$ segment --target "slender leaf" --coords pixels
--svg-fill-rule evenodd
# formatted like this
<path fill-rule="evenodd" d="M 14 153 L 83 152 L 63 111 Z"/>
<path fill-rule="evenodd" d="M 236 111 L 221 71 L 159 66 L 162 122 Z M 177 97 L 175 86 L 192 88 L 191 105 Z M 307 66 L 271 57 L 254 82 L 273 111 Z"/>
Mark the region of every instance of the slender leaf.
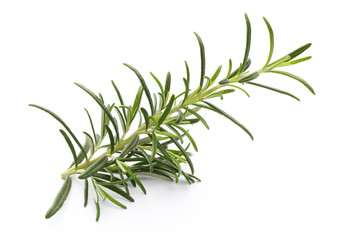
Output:
<path fill-rule="evenodd" d="M 183 102 L 185 102 L 188 96 L 189 92 L 190 75 L 190 73 L 188 65 L 186 61 L 185 60 L 186 74 L 186 78 L 183 78 L 184 83 L 185 87 L 185 91 L 184 98 Z"/>
<path fill-rule="evenodd" d="M 157 138 L 154 132 L 153 132 L 151 136 L 152 140 L 152 148 L 151 152 L 152 151 L 150 159 L 152 160 L 150 161 L 153 161 L 155 157 L 157 148 Z"/>
<path fill-rule="evenodd" d="M 126 126 L 126 124 L 123 114 L 122 114 L 117 106 L 114 107 L 116 112 L 118 115 L 122 128 L 123 132 L 126 132 L 127 131 Z M 125 112 L 125 108 L 123 108 L 123 113 L 127 114 Z"/>
<path fill-rule="evenodd" d="M 70 178 L 67 174 L 64 181 L 64 182 L 54 201 L 52 205 L 47 212 L 45 216 L 46 219 L 48 219 L 53 216 L 56 212 L 60 210 L 66 200 L 71 188 L 72 181 L 71 180 L 71 176 Z"/>
<path fill-rule="evenodd" d="M 189 81 L 187 79 L 183 78 L 183 80 L 185 87 L 185 89 L 183 101 L 184 103 L 188 97 L 189 91 L 190 91 L 189 86 Z"/>
<path fill-rule="evenodd" d="M 210 82 L 214 82 L 216 80 L 220 73 L 222 68 L 221 64 L 217 69 L 213 75 L 210 80 Z"/>
<path fill-rule="evenodd" d="M 131 69 L 137 76 L 140 81 L 141 84 L 145 92 L 145 94 L 147 97 L 150 107 L 152 115 L 156 114 L 155 113 L 155 110 L 153 102 L 151 96 L 150 92 L 146 84 L 144 79 L 138 71 L 132 66 L 128 64 L 124 63 L 124 65 Z"/>
<path fill-rule="evenodd" d="M 148 171 L 139 172 L 139 175 L 143 175 L 148 176 L 156 177 L 171 181 L 172 183 L 173 179 L 171 177 L 166 174 L 165 174 L 159 170 L 155 170 L 152 172 L 146 172 Z"/>
<path fill-rule="evenodd" d="M 85 107 L 84 109 L 86 112 L 89 119 L 92 131 L 94 137 L 94 141 L 96 139 L 96 135 L 93 124 L 92 119 L 87 109 Z"/>
<path fill-rule="evenodd" d="M 181 130 L 187 137 L 191 143 L 194 148 L 197 153 L 198 151 L 198 149 L 196 144 L 194 140 L 187 130 L 186 130 L 180 126 L 178 125 L 171 125 Z"/>
<path fill-rule="evenodd" d="M 181 122 L 183 120 L 184 116 L 184 115 L 180 108 L 176 108 L 177 113 L 178 111 L 178 116 L 175 122 L 177 124 Z"/>
<path fill-rule="evenodd" d="M 232 87 L 233 87 L 238 89 L 242 91 L 249 97 L 251 96 L 244 90 L 244 89 L 232 84 L 231 84 L 227 86 Z"/>
<path fill-rule="evenodd" d="M 151 72 L 150 73 L 150 74 L 154 79 L 157 83 L 160 89 L 162 95 L 163 93 L 164 95 L 164 90 L 163 86 L 157 77 Z"/>
<path fill-rule="evenodd" d="M 92 137 L 89 133 L 85 132 L 83 132 L 85 135 L 85 142 L 83 146 L 87 154 L 91 147 L 91 154 L 93 154 L 95 149 L 94 150 L 95 144 L 94 139 Z M 81 151 L 80 151 L 77 156 L 77 160 L 79 164 L 85 159 L 85 157 Z"/>
<path fill-rule="evenodd" d="M 277 92 L 281 94 L 287 95 L 299 101 L 301 100 L 295 96 L 294 95 L 289 93 L 282 90 L 271 87 L 257 83 L 251 82 L 247 82 L 247 84 L 248 84 L 264 88 L 270 90 Z"/>
<path fill-rule="evenodd" d="M 120 105 L 125 105 L 122 97 L 120 92 L 118 88 L 113 80 L 111 80 L 113 86 L 119 99 Z M 125 116 L 125 111 L 124 114 Z"/>
<path fill-rule="evenodd" d="M 75 84 L 89 94 L 98 104 L 106 114 L 109 119 L 111 122 L 115 130 L 116 134 L 116 139 L 119 139 L 119 132 L 118 127 L 114 119 L 109 110 L 104 104 L 92 91 L 88 89 L 84 86 L 78 83 L 75 83 Z"/>
<path fill-rule="evenodd" d="M 255 79 L 259 76 L 259 72 L 257 71 L 254 72 L 243 77 L 237 82 L 241 83 L 251 81 Z"/>
<path fill-rule="evenodd" d="M 206 101 L 202 101 L 206 104 L 214 111 L 221 115 L 222 115 L 230 120 L 237 125 L 242 129 L 249 135 L 252 140 L 254 140 L 253 136 L 252 135 L 248 129 L 231 116 L 222 110 L 211 103 L 210 103 Z"/>
<path fill-rule="evenodd" d="M 231 73 L 232 67 L 232 61 L 233 60 L 229 59 L 229 67 L 228 72 L 226 78 L 230 78 L 229 77 Z"/>
<path fill-rule="evenodd" d="M 231 93 L 235 91 L 234 89 L 224 89 L 219 91 L 212 93 L 214 94 L 210 94 L 207 98 L 211 98 L 220 96 L 222 101 L 223 97 L 223 95 L 226 94 Z"/>
<path fill-rule="evenodd" d="M 177 138 L 179 137 L 169 132 L 165 131 L 155 131 L 156 134 L 165 136 L 170 137 Z"/>
<path fill-rule="evenodd" d="M 293 60 L 294 61 L 285 62 L 281 63 L 278 67 L 283 67 L 297 64 L 308 60 L 312 58 L 311 56 L 306 56 L 308 57 L 305 57 Z"/>
<path fill-rule="evenodd" d="M 116 193 L 128 200 L 132 202 L 134 202 L 134 199 L 126 192 L 117 186 L 115 185 L 103 185 L 103 187 L 108 188 L 110 190 L 111 190 Z M 105 182 L 101 180 L 97 180 L 98 184 L 103 183 Z"/>
<path fill-rule="evenodd" d="M 127 145 L 125 146 L 120 155 L 119 158 L 123 158 L 126 154 L 133 150 L 137 147 L 139 141 L 139 137 L 135 132 Z"/>
<path fill-rule="evenodd" d="M 188 154 L 178 142 L 174 139 L 170 137 L 170 139 L 177 147 L 181 152 L 185 158 L 191 170 L 191 173 L 194 174 L 194 169 L 193 164 L 191 160 L 189 155 Z"/>
<path fill-rule="evenodd" d="M 139 187 L 146 196 L 147 192 L 145 188 L 141 182 L 136 176 L 133 180 L 137 183 Z"/>
<path fill-rule="evenodd" d="M 125 183 L 129 181 L 130 181 L 135 178 L 137 174 L 136 173 L 132 175 L 128 178 L 121 180 L 117 181 L 103 182 L 102 182 L 97 183 L 103 186 L 110 185 L 116 185 Z"/>
<path fill-rule="evenodd" d="M 100 217 L 100 211 L 101 213 L 100 209 L 100 206 L 98 201 L 95 201 L 96 211 L 96 222 L 98 222 Z"/>
<path fill-rule="evenodd" d="M 151 158 L 143 149 L 139 148 L 139 150 L 147 161 L 149 163 L 150 171 L 151 173 L 153 170 L 153 164 Z"/>
<path fill-rule="evenodd" d="M 58 115 L 51 111 L 43 107 L 37 105 L 31 104 L 29 104 L 29 106 L 37 108 L 46 112 L 56 119 L 58 121 L 59 121 L 72 137 L 80 149 L 84 154 L 86 156 L 86 160 L 87 158 L 88 160 L 86 152 L 83 147 L 79 141 L 68 126 L 67 125 Z"/>
<path fill-rule="evenodd" d="M 243 68 L 243 72 L 244 72 L 250 67 L 251 63 L 251 59 L 249 57 L 246 63 Z"/>
<path fill-rule="evenodd" d="M 251 40 L 251 25 L 247 14 L 245 14 L 246 25 L 247 29 L 246 41 L 246 45 L 244 57 L 242 64 L 242 66 L 239 70 L 239 74 L 240 73 L 244 72 L 246 67 L 244 67 L 247 63 L 248 62 L 248 58 L 250 50 Z"/>
<path fill-rule="evenodd" d="M 143 91 L 143 87 L 141 85 L 138 90 L 137 94 L 135 98 L 134 103 L 131 109 L 130 118 L 130 124 L 133 121 L 139 109 L 141 101 Z"/>
<path fill-rule="evenodd" d="M 128 208 L 126 206 L 122 204 L 114 198 L 100 187 L 99 188 L 102 193 L 103 194 L 104 194 L 107 199 L 108 199 L 116 205 L 124 209 Z"/>
<path fill-rule="evenodd" d="M 159 142 L 157 142 L 157 149 L 159 149 L 159 150 L 162 154 L 167 161 L 168 159 L 168 163 L 169 161 L 170 163 L 174 161 L 173 160 L 169 154 L 166 150 L 164 146 Z"/>
<path fill-rule="evenodd" d="M 171 74 L 169 71 L 166 76 L 165 88 L 164 93 L 164 104 L 167 99 L 168 95 L 170 91 L 171 85 Z M 161 108 L 162 110 L 162 107 Z"/>
<path fill-rule="evenodd" d="M 66 132 L 61 129 L 59 130 L 62 135 L 67 143 L 70 149 L 73 156 L 75 167 L 76 170 L 78 166 L 78 160 L 76 154 L 75 149 L 70 139 L 66 133 Z"/>
<path fill-rule="evenodd" d="M 175 99 L 175 95 L 172 95 L 171 99 L 169 101 L 169 103 L 168 103 L 166 108 L 157 122 L 157 127 L 159 127 L 164 121 L 170 112 L 171 109 Z"/>
<path fill-rule="evenodd" d="M 274 35 L 273 30 L 270 24 L 266 18 L 264 16 L 263 19 L 264 20 L 267 27 L 269 33 L 270 43 L 270 47 L 269 54 L 267 60 L 267 61 L 264 66 L 264 68 L 268 65 L 271 60 L 273 54 L 274 46 Z"/>
<path fill-rule="evenodd" d="M 195 34 L 199 44 L 200 52 L 201 62 L 201 66 L 200 83 L 200 89 L 202 88 L 205 75 L 205 52 L 204 45 L 199 35 L 195 32 L 193 33 Z"/>
<path fill-rule="evenodd" d="M 114 144 L 114 139 L 111 129 L 106 125 L 105 124 L 106 130 L 107 130 L 110 142 L 111 154 L 114 152 L 114 148 L 115 142 Z"/>
<path fill-rule="evenodd" d="M 183 119 L 183 121 L 179 123 L 180 125 L 189 124 L 193 124 L 199 122 L 199 119 L 195 118 L 193 119 Z"/>
<path fill-rule="evenodd" d="M 201 121 L 206 128 L 209 129 L 209 126 L 205 120 L 201 115 L 189 108 L 187 110 Z"/>
<path fill-rule="evenodd" d="M 290 53 L 287 55 L 291 58 L 288 61 L 296 57 L 308 49 L 308 48 L 313 44 L 309 43 L 307 44 L 306 44 L 302 46 Z"/>
<path fill-rule="evenodd" d="M 143 115 L 145 123 L 145 130 L 147 130 L 149 126 L 149 116 L 146 110 L 147 109 L 141 108 L 141 111 Z"/>
<path fill-rule="evenodd" d="M 91 165 L 81 174 L 80 174 L 78 178 L 81 179 L 85 179 L 92 176 L 93 175 L 100 170 L 104 168 L 107 164 L 107 160 L 108 160 L 106 156 L 102 156 L 99 160 L 96 161 Z"/>
<path fill-rule="evenodd" d="M 84 182 L 84 207 L 88 206 L 87 205 L 88 199 L 88 186 L 89 182 L 88 184 L 88 179 L 85 179 Z"/>
<path fill-rule="evenodd" d="M 270 71 L 268 72 L 280 74 L 286 76 L 287 76 L 296 80 L 303 84 L 309 91 L 315 95 L 315 92 L 311 86 L 303 79 L 295 75 L 288 72 L 275 70 Z"/>
<path fill-rule="evenodd" d="M 153 93 L 154 104 L 155 112 L 156 113 L 157 112 L 157 108 L 158 104 L 157 97 L 155 93 Z"/>
<path fill-rule="evenodd" d="M 176 130 L 178 129 L 175 129 L 172 125 L 168 124 L 165 125 L 171 130 L 171 131 L 175 133 L 176 137 L 175 139 L 177 140 L 179 139 L 182 144 L 183 142 L 182 135 Z M 159 129 L 164 129 L 160 127 Z"/>

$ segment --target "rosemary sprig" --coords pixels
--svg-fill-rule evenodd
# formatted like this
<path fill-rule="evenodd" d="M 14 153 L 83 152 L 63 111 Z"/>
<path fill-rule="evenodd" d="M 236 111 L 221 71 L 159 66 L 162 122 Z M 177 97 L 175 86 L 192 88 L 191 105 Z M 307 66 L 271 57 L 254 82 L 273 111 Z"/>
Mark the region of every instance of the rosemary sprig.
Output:
<path fill-rule="evenodd" d="M 243 88 L 247 84 L 260 87 L 287 95 L 298 100 L 295 96 L 282 90 L 254 82 L 262 73 L 269 73 L 280 74 L 291 78 L 303 84 L 311 93 L 316 94 L 311 86 L 303 79 L 291 73 L 274 69 L 296 64 L 310 59 L 312 57 L 295 58 L 309 48 L 312 44 L 307 44 L 291 52 L 278 60 L 271 62 L 274 48 L 274 37 L 273 30 L 267 19 L 263 18 L 269 32 L 270 48 L 267 60 L 263 67 L 253 72 L 247 71 L 252 62 L 249 57 L 251 42 L 251 25 L 248 17 L 245 13 L 245 18 L 247 30 L 245 51 L 243 60 L 236 69 L 232 69 L 233 64 L 231 58 L 225 79 L 217 80 L 223 66 L 219 66 L 211 77 L 206 76 L 205 48 L 202 40 L 196 32 L 195 34 L 200 50 L 201 69 L 199 86 L 193 91 L 190 90 L 190 69 L 185 60 L 186 76 L 183 80 L 184 84 L 184 91 L 176 96 L 171 91 L 171 73 L 166 74 L 165 86 L 152 72 L 151 75 L 159 87 L 160 92 L 152 95 L 144 78 L 136 68 L 128 64 L 123 64 L 134 72 L 141 83 L 132 105 L 126 105 L 117 86 L 113 80 L 112 83 L 120 104 L 116 103 L 106 104 L 101 95 L 97 95 L 81 84 L 74 83 L 94 99 L 101 109 L 101 133 L 96 133 L 90 113 L 85 109 L 90 122 L 91 134 L 84 132 L 86 139 L 85 144 L 81 145 L 79 140 L 64 121 L 53 112 L 45 108 L 34 104 L 29 104 L 48 113 L 61 123 L 65 130 L 59 129 L 69 147 L 73 157 L 72 165 L 61 175 L 65 181 L 53 204 L 47 213 L 46 218 L 53 216 L 62 206 L 66 199 L 71 188 L 71 180 L 76 174 L 84 183 L 84 206 L 88 204 L 89 188 L 92 193 L 96 207 L 96 221 L 100 215 L 100 199 L 108 200 L 122 208 L 127 208 L 108 192 L 109 190 L 130 202 L 134 201 L 130 194 L 129 185 L 139 186 L 146 195 L 146 191 L 138 176 L 147 175 L 177 182 L 181 176 L 190 184 L 201 180 L 194 175 L 194 168 L 189 150 L 190 146 L 198 151 L 196 142 L 185 126 L 200 122 L 208 129 L 208 123 L 199 112 L 204 109 L 213 111 L 229 119 L 243 130 L 253 139 L 253 136 L 247 128 L 230 115 L 209 101 L 218 97 L 222 99 L 225 95 L 233 92 L 238 89 L 249 95 Z M 130 134 L 129 130 L 136 117 L 140 118 L 138 130 Z M 149 110 L 141 105 L 144 91 L 148 102 Z M 189 166 L 191 172 L 187 173 L 184 168 L 184 164 Z M 186 148 L 184 138 L 189 141 Z M 78 155 L 74 147 L 78 147 Z M 107 137 L 107 143 L 103 143 Z"/>

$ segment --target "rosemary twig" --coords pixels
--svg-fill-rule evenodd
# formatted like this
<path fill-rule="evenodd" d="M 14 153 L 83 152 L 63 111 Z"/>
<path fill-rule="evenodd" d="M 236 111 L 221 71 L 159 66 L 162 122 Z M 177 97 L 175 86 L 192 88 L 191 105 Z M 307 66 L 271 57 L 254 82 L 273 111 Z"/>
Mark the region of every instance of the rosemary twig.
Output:
<path fill-rule="evenodd" d="M 146 190 L 138 176 L 145 175 L 162 178 L 177 182 L 181 176 L 190 184 L 200 180 L 194 174 L 194 168 L 189 150 L 190 145 L 196 152 L 198 149 L 195 141 L 185 126 L 201 122 L 206 128 L 210 128 L 207 122 L 200 113 L 201 109 L 211 110 L 229 119 L 243 130 L 253 139 L 253 135 L 246 127 L 220 108 L 209 101 L 213 98 L 222 98 L 238 89 L 249 95 L 243 88 L 247 84 L 264 88 L 299 99 L 292 94 L 254 81 L 263 73 L 272 73 L 287 76 L 303 84 L 311 93 L 316 94 L 311 86 L 303 79 L 288 72 L 276 70 L 278 68 L 296 64 L 310 59 L 312 57 L 295 58 L 309 48 L 311 44 L 307 44 L 297 49 L 275 61 L 271 62 L 274 48 L 274 37 L 272 28 L 269 22 L 264 18 L 269 34 L 270 42 L 270 48 L 267 60 L 263 67 L 253 72 L 248 72 L 251 62 L 249 57 L 251 42 L 251 25 L 248 17 L 245 13 L 245 18 L 247 30 L 245 51 L 243 60 L 236 69 L 232 69 L 233 62 L 229 59 L 229 68 L 224 79 L 216 81 L 223 67 L 218 67 L 213 75 L 206 77 L 205 47 L 199 35 L 195 33 L 199 46 L 201 63 L 200 82 L 194 91 L 190 91 L 190 69 L 185 60 L 186 76 L 183 80 L 184 84 L 184 91 L 177 95 L 171 93 L 171 73 L 167 74 L 164 87 L 160 80 L 152 73 L 151 74 L 159 87 L 160 92 L 152 95 L 144 78 L 136 68 L 128 64 L 123 64 L 134 72 L 141 83 L 132 105 L 126 105 L 116 84 L 112 81 L 119 103 L 106 104 L 101 95 L 97 95 L 81 84 L 74 83 L 94 99 L 101 109 L 101 131 L 98 135 L 94 129 L 93 123 L 90 113 L 85 109 L 90 122 L 91 134 L 84 132 L 86 140 L 83 146 L 68 126 L 58 115 L 43 107 L 31 103 L 30 106 L 38 108 L 48 113 L 61 123 L 65 130 L 59 129 L 70 149 L 73 157 L 72 165 L 61 175 L 65 181 L 53 204 L 47 213 L 46 218 L 53 216 L 61 207 L 66 199 L 71 187 L 71 180 L 75 174 L 79 179 L 84 181 L 84 206 L 88 204 L 89 188 L 92 193 L 96 207 L 96 221 L 100 215 L 100 198 L 108 200 L 122 208 L 127 208 L 106 191 L 109 190 L 130 201 L 134 201 L 130 194 L 129 185 L 139 186 L 146 195 Z M 139 128 L 132 133 L 128 132 L 136 117 L 140 117 Z M 140 104 L 144 94 L 149 106 L 148 110 Z M 191 173 L 186 173 L 183 164 L 187 164 L 190 169 Z M 188 139 L 189 143 L 185 148 L 184 139 Z M 102 142 L 108 137 L 107 144 Z M 76 154 L 76 145 L 80 152 Z"/>

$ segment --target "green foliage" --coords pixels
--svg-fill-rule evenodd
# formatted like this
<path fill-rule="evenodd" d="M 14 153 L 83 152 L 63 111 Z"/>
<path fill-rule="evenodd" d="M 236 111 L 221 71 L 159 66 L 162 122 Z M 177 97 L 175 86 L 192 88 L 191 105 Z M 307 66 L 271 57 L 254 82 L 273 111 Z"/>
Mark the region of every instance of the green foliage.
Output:
<path fill-rule="evenodd" d="M 164 84 L 153 73 L 149 73 L 158 85 L 158 92 L 152 94 L 144 78 L 137 69 L 128 64 L 123 64 L 134 72 L 140 83 L 138 90 L 132 105 L 126 105 L 118 88 L 114 81 L 110 81 L 119 99 L 107 105 L 101 94 L 95 95 L 92 91 L 77 82 L 76 84 L 96 101 L 101 111 L 101 126 L 100 133 L 96 133 L 90 113 L 85 109 L 90 125 L 90 133 L 83 131 L 86 138 L 82 146 L 75 135 L 64 121 L 57 115 L 48 109 L 32 104 L 30 106 L 43 110 L 60 122 L 65 129 L 60 131 L 68 145 L 73 157 L 72 164 L 62 175 L 65 181 L 53 204 L 47 213 L 45 218 L 50 218 L 61 208 L 67 197 L 71 187 L 71 177 L 77 176 L 80 180 L 84 181 L 84 206 L 87 206 L 89 196 L 93 197 L 96 209 L 96 222 L 100 216 L 100 200 L 108 200 L 123 209 L 127 208 L 121 201 L 126 200 L 131 202 L 135 201 L 130 194 L 130 186 L 139 187 L 146 195 L 146 190 L 141 180 L 141 176 L 150 176 L 177 182 L 183 179 L 190 184 L 201 180 L 194 175 L 194 167 L 191 157 L 190 146 L 198 151 L 197 145 L 189 130 L 189 126 L 200 122 L 209 130 L 209 125 L 201 114 L 202 110 L 210 110 L 228 119 L 237 125 L 253 140 L 253 136 L 247 128 L 232 116 L 210 101 L 215 98 L 223 98 L 237 89 L 250 96 L 244 88 L 249 85 L 273 91 L 300 100 L 296 97 L 285 91 L 255 82 L 262 73 L 272 73 L 286 76 L 299 82 L 315 95 L 313 88 L 303 79 L 291 73 L 274 69 L 300 63 L 308 60 L 312 57 L 295 58 L 308 49 L 311 44 L 307 44 L 291 52 L 278 60 L 271 62 L 274 49 L 274 35 L 272 27 L 265 17 L 264 21 L 270 37 L 270 48 L 266 63 L 263 67 L 254 71 L 249 71 L 250 65 L 251 25 L 248 17 L 245 13 L 246 31 L 246 39 L 245 50 L 242 62 L 234 70 L 231 58 L 222 80 L 217 80 L 221 74 L 222 66 L 218 67 L 212 75 L 206 76 L 205 67 L 205 49 L 203 41 L 197 33 L 195 34 L 200 50 L 200 82 L 192 92 L 190 85 L 190 68 L 185 60 L 186 75 L 183 79 L 184 89 L 175 95 L 171 88 L 172 77 L 169 71 L 166 75 Z M 143 92 L 147 100 L 148 109 L 142 104 Z M 129 131 L 135 127 L 134 119 L 140 126 L 133 132 Z"/>

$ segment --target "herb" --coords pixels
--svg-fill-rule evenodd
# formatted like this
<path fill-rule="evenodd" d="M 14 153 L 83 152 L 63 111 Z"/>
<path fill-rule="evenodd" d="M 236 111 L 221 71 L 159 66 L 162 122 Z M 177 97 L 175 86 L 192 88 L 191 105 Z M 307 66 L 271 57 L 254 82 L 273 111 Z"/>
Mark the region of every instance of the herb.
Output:
<path fill-rule="evenodd" d="M 204 45 L 199 35 L 195 33 L 200 48 L 201 72 L 198 86 L 193 92 L 190 88 L 190 69 L 185 60 L 186 76 L 183 80 L 184 84 L 184 91 L 176 96 L 171 91 L 171 73 L 166 75 L 165 87 L 153 73 L 150 74 L 160 88 L 157 95 L 150 92 L 144 78 L 136 68 L 128 64 L 123 64 L 134 72 L 141 84 L 132 105 L 126 105 L 116 84 L 112 81 L 113 87 L 118 97 L 119 103 L 106 104 L 101 94 L 97 95 L 81 84 L 74 83 L 87 93 L 99 106 L 101 110 L 101 133 L 96 133 L 90 113 L 85 109 L 90 122 L 91 133 L 83 132 L 86 140 L 83 146 L 70 128 L 60 117 L 53 112 L 41 106 L 30 104 L 30 106 L 43 110 L 60 122 L 63 127 L 60 131 L 71 151 L 73 158 L 72 165 L 61 175 L 65 181 L 53 204 L 46 214 L 46 218 L 53 216 L 62 206 L 66 199 L 71 188 L 71 179 L 77 175 L 80 180 L 84 181 L 84 207 L 88 204 L 89 188 L 96 206 L 96 221 L 100 215 L 100 199 L 108 200 L 122 208 L 127 208 L 111 195 L 110 191 L 129 201 L 134 201 L 130 194 L 130 185 L 139 187 L 146 195 L 146 191 L 139 177 L 145 175 L 178 182 L 182 176 L 190 184 L 201 180 L 194 175 L 194 168 L 189 150 L 190 145 L 195 151 L 199 151 L 195 141 L 185 126 L 200 122 L 208 129 L 208 123 L 200 113 L 203 109 L 213 111 L 227 118 L 241 128 L 253 140 L 252 134 L 246 127 L 220 108 L 208 101 L 213 98 L 222 98 L 227 94 L 231 93 L 238 89 L 249 95 L 243 88 L 247 84 L 260 87 L 286 95 L 298 100 L 295 96 L 282 90 L 254 82 L 262 73 L 271 73 L 285 75 L 303 84 L 311 93 L 316 94 L 311 86 L 303 79 L 293 74 L 275 69 L 296 64 L 310 59 L 312 57 L 295 58 L 309 48 L 312 44 L 307 44 L 272 62 L 272 58 L 274 47 L 274 36 L 272 28 L 268 21 L 264 18 L 270 37 L 270 49 L 266 63 L 261 69 L 252 72 L 248 71 L 251 61 L 249 57 L 251 41 L 251 25 L 248 17 L 245 13 L 246 27 L 246 45 L 243 60 L 236 69 L 232 69 L 233 64 L 231 58 L 225 79 L 216 81 L 222 69 L 220 65 L 211 77 L 206 75 L 205 52 Z M 135 132 L 129 133 L 129 128 L 138 122 L 134 119 L 139 119 L 139 127 Z M 148 105 L 148 109 L 142 106 L 143 95 L 145 95 Z M 190 173 L 184 171 L 184 164 L 188 165 Z M 185 143 L 186 138 L 190 143 Z"/>

